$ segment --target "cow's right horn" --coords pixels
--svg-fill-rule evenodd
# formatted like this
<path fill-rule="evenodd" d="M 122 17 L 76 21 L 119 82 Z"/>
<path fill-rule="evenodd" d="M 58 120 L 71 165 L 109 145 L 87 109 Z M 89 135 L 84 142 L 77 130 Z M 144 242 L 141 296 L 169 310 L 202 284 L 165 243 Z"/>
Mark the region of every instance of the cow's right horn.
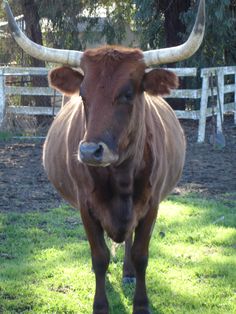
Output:
<path fill-rule="evenodd" d="M 188 39 L 184 44 L 174 47 L 159 49 L 147 51 L 143 52 L 144 60 L 145 64 L 148 66 L 156 64 L 156 65 L 161 64 L 165 64 L 184 60 L 192 56 L 198 49 L 201 44 L 204 35 L 205 25 L 205 0 L 200 0 L 196 21 L 192 31 Z"/>
<path fill-rule="evenodd" d="M 71 50 L 56 49 L 52 48 L 45 47 L 35 43 L 28 38 L 20 29 L 17 24 L 11 10 L 7 0 L 3 0 L 2 6 L 6 13 L 9 27 L 13 37 L 21 48 L 28 54 L 37 59 L 50 62 L 59 63 L 66 65 L 71 65 L 69 66 L 75 67 L 79 66 L 83 52 Z"/>

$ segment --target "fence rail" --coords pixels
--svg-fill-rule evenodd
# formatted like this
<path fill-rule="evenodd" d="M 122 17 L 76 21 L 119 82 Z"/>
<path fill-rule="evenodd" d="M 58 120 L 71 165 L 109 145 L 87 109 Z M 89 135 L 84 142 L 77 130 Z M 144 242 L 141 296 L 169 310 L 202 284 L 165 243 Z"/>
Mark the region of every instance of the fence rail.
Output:
<path fill-rule="evenodd" d="M 216 96 L 217 100 L 217 105 L 215 108 L 215 112 L 217 116 L 217 131 L 222 131 L 222 123 L 225 113 L 230 111 L 234 113 L 234 120 L 236 124 L 236 66 L 229 67 L 209 68 L 201 69 L 200 76 L 202 83 L 201 88 L 189 89 L 178 89 L 173 91 L 167 98 L 187 99 L 200 100 L 200 110 L 175 110 L 176 114 L 179 119 L 188 119 L 199 120 L 198 137 L 198 142 L 204 142 L 205 136 L 206 118 L 212 115 L 212 109 L 208 107 L 208 101 L 210 96 Z M 2 125 L 6 114 L 9 113 L 20 115 L 46 115 L 51 116 L 57 114 L 60 108 L 29 106 L 9 106 L 6 102 L 6 96 L 41 96 L 58 97 L 63 96 L 49 87 L 40 87 L 7 85 L 10 78 L 15 77 L 47 76 L 49 69 L 45 68 L 26 68 L 0 67 L 0 129 Z M 195 87 L 197 84 L 197 80 L 199 80 L 197 68 L 171 68 L 170 70 L 174 72 L 180 77 L 192 77 L 196 82 Z M 229 93 L 234 93 L 234 101 L 229 103 L 225 102 L 224 95 Z M 211 76 L 217 77 L 218 85 L 218 89 L 216 85 L 212 90 L 210 87 L 210 80 Z M 234 76 L 234 82 L 227 84 L 224 76 Z M 222 112 L 222 117 L 220 117 L 220 112 Z"/>

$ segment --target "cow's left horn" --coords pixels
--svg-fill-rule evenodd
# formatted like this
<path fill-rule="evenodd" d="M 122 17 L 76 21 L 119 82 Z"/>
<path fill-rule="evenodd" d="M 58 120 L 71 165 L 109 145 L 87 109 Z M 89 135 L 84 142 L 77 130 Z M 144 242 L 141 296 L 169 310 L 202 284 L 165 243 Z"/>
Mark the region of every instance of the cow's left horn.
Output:
<path fill-rule="evenodd" d="M 2 6 L 6 13 L 10 30 L 14 38 L 20 47 L 28 54 L 37 59 L 45 61 L 59 63 L 76 67 L 80 65 L 80 61 L 83 54 L 83 52 L 70 50 L 57 49 L 45 47 L 35 43 L 32 41 L 21 31 L 16 22 L 13 15 L 7 0 L 3 0 Z"/>
<path fill-rule="evenodd" d="M 195 23 L 194 27 L 188 39 L 184 44 L 174 47 L 167 48 L 147 51 L 143 52 L 145 65 L 149 66 L 155 64 L 165 64 L 173 62 L 181 61 L 190 57 L 196 52 L 201 44 L 204 35 L 205 25 L 205 0 L 200 0 L 197 17 Z"/>

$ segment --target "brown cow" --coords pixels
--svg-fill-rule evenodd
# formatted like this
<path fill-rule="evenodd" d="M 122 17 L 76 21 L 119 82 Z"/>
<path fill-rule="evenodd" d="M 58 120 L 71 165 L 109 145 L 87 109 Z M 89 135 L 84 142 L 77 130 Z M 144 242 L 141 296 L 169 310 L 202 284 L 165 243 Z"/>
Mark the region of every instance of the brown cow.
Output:
<path fill-rule="evenodd" d="M 33 56 L 47 60 L 61 62 L 74 66 L 79 66 L 82 71 L 65 66 L 52 70 L 49 75 L 50 85 L 67 95 L 74 95 L 68 103 L 63 107 L 50 128 L 44 147 L 43 159 L 45 168 L 49 178 L 61 195 L 73 206 L 80 209 L 82 219 L 91 248 L 92 262 L 96 278 L 96 288 L 93 309 L 94 314 L 108 314 L 108 303 L 105 290 L 105 276 L 109 262 L 109 252 L 104 239 L 104 231 L 116 242 L 126 241 L 123 274 L 124 278 L 136 278 L 136 287 L 133 305 L 133 314 L 150 314 L 146 290 L 145 275 L 148 259 L 148 248 L 160 201 L 173 189 L 180 176 L 184 165 L 185 149 L 185 141 L 182 129 L 173 111 L 160 96 L 167 94 L 178 85 L 177 77 L 169 71 L 156 69 L 146 72 L 146 66 L 155 63 L 171 62 L 188 57 L 198 48 L 203 36 L 204 28 L 204 1 L 201 1 L 196 23 L 189 40 L 183 45 L 173 48 L 147 52 L 136 49 L 109 46 L 85 51 L 84 53 L 55 50 L 38 46 L 25 37 L 15 25 L 9 7 L 5 4 L 10 26 L 15 38 L 20 45 Z"/>

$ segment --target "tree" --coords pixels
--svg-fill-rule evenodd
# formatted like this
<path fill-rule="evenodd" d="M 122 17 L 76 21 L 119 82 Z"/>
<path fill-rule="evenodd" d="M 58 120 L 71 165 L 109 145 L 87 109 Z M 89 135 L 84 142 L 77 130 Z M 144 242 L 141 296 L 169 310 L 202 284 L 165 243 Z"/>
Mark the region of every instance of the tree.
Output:
<path fill-rule="evenodd" d="M 183 40 L 181 34 L 186 33 L 186 26 L 180 18 L 181 14 L 189 9 L 190 5 L 190 0 L 185 1 L 181 0 L 169 1 L 169 2 L 162 0 L 135 0 L 137 11 L 135 16 L 137 25 L 141 25 L 142 33 L 141 40 L 141 44 L 143 49 L 169 47 L 176 46 L 182 43 Z M 169 100 L 173 108 L 178 109 L 184 109 L 185 105 L 182 100 L 174 99 L 176 100 Z M 185 81 L 181 81 L 181 87 L 183 88 L 185 85 Z M 168 67 L 172 67 L 176 64 L 168 64 Z"/>
<path fill-rule="evenodd" d="M 163 0 L 133 0 L 137 8 L 135 16 L 137 26 L 141 31 L 141 44 L 143 49 L 159 47 L 165 47 L 174 46 L 179 44 L 186 40 L 190 33 L 196 17 L 199 0 L 176 0 L 167 2 Z M 206 30 L 203 44 L 197 53 L 188 60 L 178 63 L 178 66 L 199 66 L 197 67 L 235 64 L 236 54 L 236 0 L 208 0 L 206 3 Z"/>
<path fill-rule="evenodd" d="M 26 35 L 34 42 L 43 45 L 42 33 L 41 29 L 40 20 L 39 9 L 36 0 L 21 0 L 21 4 L 22 12 L 24 16 L 25 25 L 25 29 Z M 24 66 L 39 67 L 45 67 L 45 62 L 41 60 L 37 59 L 25 54 L 24 59 Z M 51 102 L 48 96 L 36 96 L 32 98 L 34 103 L 36 107 L 44 106 L 46 107 L 50 106 Z M 47 77 L 41 76 L 32 76 L 32 86 L 43 87 L 49 86 L 48 85 Z M 45 119 L 45 116 L 37 116 L 37 122 L 38 126 L 42 126 L 47 119 Z"/>
<path fill-rule="evenodd" d="M 140 35 L 140 42 L 141 48 L 145 50 L 149 48 L 156 48 L 163 44 L 164 34 L 164 17 L 161 13 L 158 6 L 155 0 L 133 0 L 136 7 L 136 11 L 134 15 L 135 22 L 137 30 Z"/>
<path fill-rule="evenodd" d="M 52 46 L 55 48 L 61 48 L 68 49 L 81 50 L 82 46 L 78 34 L 78 30 L 79 16 L 86 6 L 83 2 L 87 3 L 90 1 L 69 0 L 71 1 L 65 0 L 58 1 L 52 0 L 35 0 L 37 3 L 40 17 L 46 22 L 44 26 L 47 33 L 45 38 L 45 42 L 47 42 L 47 46 Z"/>
<path fill-rule="evenodd" d="M 189 9 L 190 5 L 190 0 L 185 1 L 181 0 L 169 1 L 169 2 L 162 0 L 134 0 L 137 10 L 135 17 L 138 25 L 141 25 L 143 35 L 141 38 L 141 43 L 144 48 L 162 46 L 169 47 L 179 45 L 182 39 L 180 34 L 186 32 L 186 27 L 180 18 L 181 14 Z"/>
<path fill-rule="evenodd" d="M 109 44 L 121 44 L 121 43 L 125 36 L 126 28 L 125 29 L 126 24 L 132 25 L 134 8 L 132 4 L 132 0 L 128 0 L 126 1 L 100 1 L 100 6 L 102 6 L 106 8 L 107 16 L 106 22 L 103 29 L 102 34 L 106 37 L 108 45 Z"/>
<path fill-rule="evenodd" d="M 140 37 L 140 45 L 142 49 L 173 46 L 177 45 L 186 40 L 190 33 L 195 19 L 199 0 L 174 0 L 170 1 L 160 0 L 137 0 L 119 1 L 101 0 L 97 1 L 93 0 L 63 0 L 59 1 L 51 0 L 20 0 L 21 5 L 23 5 L 22 9 L 17 8 L 19 13 L 23 11 L 28 21 L 33 19 L 32 14 L 35 13 L 34 28 L 39 24 L 39 20 L 48 21 L 47 35 L 42 39 L 47 46 L 53 46 L 57 48 L 76 49 L 83 50 L 86 46 L 88 41 L 99 40 L 100 36 L 105 35 L 109 44 L 120 43 L 124 35 L 125 29 L 124 27 L 125 23 L 130 23 Z M 235 0 L 208 0 L 206 3 L 206 10 L 207 24 L 204 42 L 201 48 L 194 57 L 188 60 L 178 64 L 178 66 L 190 65 L 205 66 L 231 64 L 235 63 L 236 49 L 235 36 L 236 29 L 235 24 L 236 8 L 236 4 Z M 106 22 L 101 30 L 101 34 L 94 35 L 93 29 L 99 25 L 99 9 L 103 8 L 107 14 Z M 87 26 L 83 37 L 78 36 L 78 22 L 86 20 Z M 31 5 L 31 9 L 25 10 L 27 5 Z M 35 40 L 41 42 L 39 34 Z M 14 12 L 17 7 L 12 0 L 14 7 Z M 83 16 L 85 11 L 87 12 L 87 17 Z"/>
<path fill-rule="evenodd" d="M 206 30 L 203 43 L 199 50 L 192 58 L 181 63 L 182 66 L 193 66 L 203 67 L 229 65 L 235 64 L 236 54 L 236 2 L 233 0 L 208 0 L 206 3 Z M 196 14 L 197 6 L 197 1 L 193 1 L 194 5 L 187 12 L 182 15 L 182 19 L 189 32 L 192 25 L 191 22 Z M 183 35 L 183 39 L 185 39 L 186 35 Z"/>
<path fill-rule="evenodd" d="M 25 31 L 27 36 L 33 41 L 38 44 L 43 45 L 42 34 L 40 23 L 40 17 L 39 15 L 37 3 L 33 0 L 22 0 L 20 1 L 21 5 L 22 13 L 24 16 L 25 26 Z M 26 64 L 30 66 L 37 67 L 45 67 L 45 62 L 31 57 L 30 56 L 26 56 L 26 60 L 27 60 Z"/>
<path fill-rule="evenodd" d="M 186 26 L 180 18 L 181 14 L 189 10 L 191 4 L 191 0 L 177 0 L 175 1 L 170 1 L 169 4 L 166 4 L 166 1 L 156 1 L 157 10 L 158 9 L 159 9 L 163 12 L 164 16 L 164 20 L 165 36 L 166 47 L 170 47 L 175 46 L 180 44 L 182 39 L 180 34 L 185 34 L 186 32 Z"/>
<path fill-rule="evenodd" d="M 3 64 L 8 64 L 12 62 L 17 60 L 18 63 L 21 58 L 21 54 L 20 53 L 21 51 L 17 44 L 13 41 L 9 33 L 8 33 L 8 29 L 6 25 L 2 30 L 4 31 L 0 33 L 1 38 L 0 43 L 0 63 Z M 6 21 L 6 18 L 5 13 L 1 5 L 0 8 L 0 20 L 4 22 Z M 16 12 L 16 15 L 20 15 L 21 7 L 20 9 L 18 5 L 15 11 L 14 7 L 14 11 Z M 9 0 L 10 5 L 12 6 L 14 5 L 14 1 L 13 0 Z"/>
<path fill-rule="evenodd" d="M 124 1 L 116 1 L 102 0 L 98 1 L 90 0 L 85 1 L 73 0 L 72 1 L 64 0 L 56 2 L 52 0 L 48 1 L 45 0 L 41 1 L 37 0 L 39 4 L 39 8 L 40 16 L 44 18 L 48 21 L 47 30 L 48 30 L 47 39 L 54 47 L 59 48 L 63 47 L 67 49 L 84 50 L 88 43 L 92 43 L 94 41 L 99 42 L 104 35 L 108 44 L 120 43 L 125 35 L 125 27 L 126 23 L 131 23 L 131 13 L 133 9 L 132 0 Z M 101 21 L 100 16 L 101 9 L 106 12 L 106 18 L 102 24 L 99 22 Z M 79 36 L 78 31 L 78 24 L 85 26 L 83 32 L 83 36 Z M 94 32 L 95 28 L 99 28 L 100 32 Z"/>

